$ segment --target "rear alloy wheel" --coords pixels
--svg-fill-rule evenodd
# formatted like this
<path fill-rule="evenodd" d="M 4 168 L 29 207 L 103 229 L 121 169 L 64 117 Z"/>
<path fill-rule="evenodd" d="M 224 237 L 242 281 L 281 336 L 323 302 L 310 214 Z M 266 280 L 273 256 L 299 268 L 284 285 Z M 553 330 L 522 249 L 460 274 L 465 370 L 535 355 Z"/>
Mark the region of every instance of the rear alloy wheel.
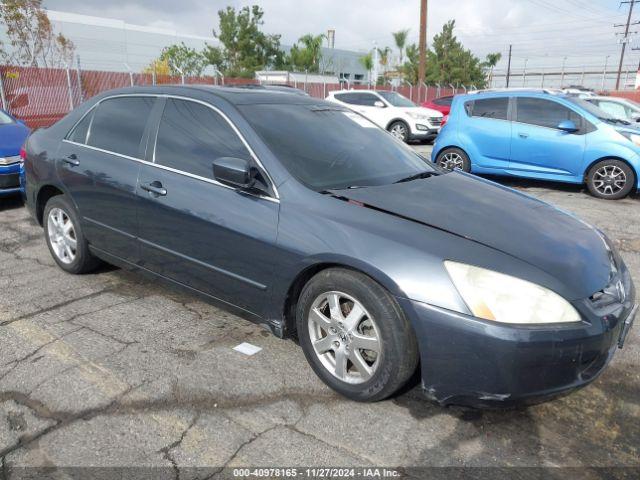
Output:
<path fill-rule="evenodd" d="M 442 168 L 449 171 L 460 170 L 469 173 L 471 170 L 471 166 L 469 158 L 463 150 L 456 148 L 448 148 L 439 153 L 436 163 Z"/>
<path fill-rule="evenodd" d="M 89 252 L 87 241 L 83 235 L 78 217 L 70 201 L 63 195 L 58 195 L 53 197 L 46 203 L 43 220 L 46 242 L 52 256 L 58 265 L 67 272 L 77 274 L 89 272 L 97 267 L 101 262 Z"/>
<path fill-rule="evenodd" d="M 394 298 L 381 286 L 365 275 L 347 269 L 333 268 L 322 271 L 309 281 L 301 293 L 296 310 L 296 323 L 299 340 L 308 361 L 315 372 L 327 385 L 348 398 L 359 401 L 374 401 L 384 399 L 398 390 L 412 375 L 417 365 L 417 348 L 415 336 L 411 327 Z"/>
<path fill-rule="evenodd" d="M 635 184 L 635 176 L 633 171 L 626 163 L 619 160 L 612 159 L 601 161 L 595 164 L 589 171 L 587 175 L 587 185 L 590 192 L 593 196 L 600 198 L 614 200 L 626 197 L 632 190 Z"/>
<path fill-rule="evenodd" d="M 409 139 L 409 128 L 404 122 L 400 121 L 396 121 L 391 124 L 388 128 L 388 130 L 393 136 L 406 143 Z"/>

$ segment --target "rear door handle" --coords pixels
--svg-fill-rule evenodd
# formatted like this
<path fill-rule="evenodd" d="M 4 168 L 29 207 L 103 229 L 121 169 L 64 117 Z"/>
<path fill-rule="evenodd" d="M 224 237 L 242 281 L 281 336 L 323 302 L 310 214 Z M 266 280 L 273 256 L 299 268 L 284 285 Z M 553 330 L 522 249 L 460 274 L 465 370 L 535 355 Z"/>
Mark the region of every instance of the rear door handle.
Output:
<path fill-rule="evenodd" d="M 161 182 L 155 181 L 147 184 L 140 184 L 140 188 L 154 195 L 159 196 L 167 196 L 167 189 L 163 188 Z"/>
<path fill-rule="evenodd" d="M 65 158 L 62 159 L 62 161 L 70 165 L 75 166 L 79 166 L 80 162 L 77 159 L 77 158 L 76 154 L 71 154 Z"/>
<path fill-rule="evenodd" d="M 529 134 L 525 133 L 518 133 L 519 137 L 525 139 L 529 137 Z"/>

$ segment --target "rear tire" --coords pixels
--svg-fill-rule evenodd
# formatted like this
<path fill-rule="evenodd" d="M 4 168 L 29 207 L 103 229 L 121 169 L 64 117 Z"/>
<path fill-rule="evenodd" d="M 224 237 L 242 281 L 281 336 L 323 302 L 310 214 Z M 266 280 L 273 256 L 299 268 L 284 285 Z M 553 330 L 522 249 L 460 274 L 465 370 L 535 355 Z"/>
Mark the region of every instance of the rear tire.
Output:
<path fill-rule="evenodd" d="M 78 216 L 72 204 L 65 195 L 56 195 L 48 200 L 45 206 L 43 218 L 43 224 L 46 242 L 52 256 L 60 268 L 69 273 L 76 274 L 88 273 L 96 268 L 102 262 L 90 253 L 87 242 L 82 231 Z"/>
<path fill-rule="evenodd" d="M 590 194 L 598 198 L 613 200 L 617 200 L 626 197 L 634 188 L 636 184 L 636 177 L 631 167 L 626 163 L 622 161 L 614 159 L 606 159 L 597 163 L 590 168 L 587 174 L 586 181 Z"/>
<path fill-rule="evenodd" d="M 440 167 L 448 171 L 459 170 L 469 173 L 471 170 L 471 163 L 467 154 L 459 148 L 451 147 L 443 150 L 438 154 L 436 162 Z"/>
<path fill-rule="evenodd" d="M 332 268 L 320 272 L 307 283 L 301 292 L 296 311 L 297 334 L 307 360 L 317 375 L 331 388 L 348 398 L 358 401 L 376 401 L 384 399 L 393 394 L 405 384 L 415 371 L 418 361 L 418 350 L 414 332 L 396 301 L 384 288 L 362 273 L 340 268 Z"/>

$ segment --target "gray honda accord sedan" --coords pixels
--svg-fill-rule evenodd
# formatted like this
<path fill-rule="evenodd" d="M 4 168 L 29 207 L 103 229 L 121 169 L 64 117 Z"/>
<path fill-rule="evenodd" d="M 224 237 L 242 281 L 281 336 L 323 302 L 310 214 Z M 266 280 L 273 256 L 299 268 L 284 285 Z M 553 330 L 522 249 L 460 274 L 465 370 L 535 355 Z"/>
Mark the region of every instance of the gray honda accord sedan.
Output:
<path fill-rule="evenodd" d="M 581 220 L 524 194 L 463 173 L 442 171 L 366 119 L 338 105 L 284 92 L 198 86 L 133 87 L 104 93 L 86 102 L 50 128 L 33 133 L 25 146 L 26 192 L 29 209 L 44 229 L 45 240 L 58 266 L 72 274 L 88 273 L 102 261 L 140 271 L 218 303 L 264 325 L 279 337 L 296 336 L 313 370 L 327 385 L 351 399 L 367 402 L 387 398 L 407 383 L 418 368 L 426 396 L 443 404 L 498 405 L 542 401 L 588 384 L 602 372 L 631 327 L 636 309 L 634 287 L 627 268 L 606 236 Z"/>

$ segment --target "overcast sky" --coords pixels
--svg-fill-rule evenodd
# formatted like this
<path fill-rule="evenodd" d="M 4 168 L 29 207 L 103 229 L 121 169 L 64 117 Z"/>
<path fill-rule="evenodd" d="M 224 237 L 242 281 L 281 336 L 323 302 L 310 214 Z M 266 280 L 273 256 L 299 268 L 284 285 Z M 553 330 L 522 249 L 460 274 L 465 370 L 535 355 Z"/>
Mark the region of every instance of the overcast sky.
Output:
<path fill-rule="evenodd" d="M 529 67 L 559 67 L 566 56 L 567 67 L 601 67 L 609 54 L 608 65 L 617 64 L 620 47 L 617 42 L 613 25 L 626 21 L 627 6 L 612 0 L 440 0 L 431 2 L 428 25 L 429 37 L 441 29 L 443 23 L 449 19 L 456 19 L 457 34 L 467 47 L 482 57 L 488 52 L 501 51 L 506 59 L 509 44 L 513 43 L 513 69 L 521 69 L 527 60 Z M 405 28 L 411 29 L 410 41 L 418 41 L 419 0 L 271 0 L 267 1 L 207 0 L 44 0 L 45 7 L 56 10 L 121 19 L 134 24 L 171 28 L 183 33 L 198 35 L 209 35 L 218 22 L 217 11 L 228 5 L 241 6 L 259 3 L 265 11 L 265 30 L 270 33 L 280 33 L 284 44 L 290 44 L 305 33 L 323 33 L 330 28 L 336 30 L 336 47 L 363 51 L 372 48 L 374 41 L 379 46 L 394 46 L 390 32 Z M 625 65 L 637 65 L 640 58 L 640 52 L 630 51 Z M 630 30 L 640 30 L 639 24 Z"/>

